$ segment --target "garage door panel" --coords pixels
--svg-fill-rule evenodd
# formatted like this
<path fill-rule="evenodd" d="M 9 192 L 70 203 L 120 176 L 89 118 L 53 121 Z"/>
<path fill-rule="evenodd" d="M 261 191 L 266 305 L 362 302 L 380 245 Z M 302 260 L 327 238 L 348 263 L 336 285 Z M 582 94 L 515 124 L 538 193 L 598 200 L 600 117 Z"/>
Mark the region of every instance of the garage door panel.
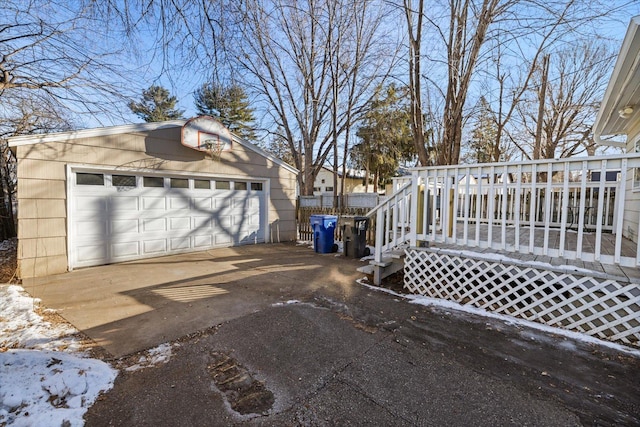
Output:
<path fill-rule="evenodd" d="M 194 201 L 194 208 L 197 209 L 204 210 L 202 209 L 210 210 L 212 207 L 212 200 L 211 196 L 206 198 L 195 198 Z"/>
<path fill-rule="evenodd" d="M 169 199 L 169 208 L 173 210 L 178 209 L 189 209 L 190 205 L 190 199 L 185 197 L 186 198 L 180 198 L 172 197 L 170 198 Z"/>
<path fill-rule="evenodd" d="M 171 217 L 173 218 L 169 218 L 169 229 L 172 230 L 190 230 L 191 220 L 191 218 L 187 217 Z"/>
<path fill-rule="evenodd" d="M 208 247 L 213 246 L 213 242 L 212 235 L 196 235 L 198 236 L 194 236 L 194 247 L 199 248 L 204 247 Z"/>
<path fill-rule="evenodd" d="M 166 222 L 164 218 L 145 218 L 142 220 L 143 228 L 143 232 L 159 232 L 166 231 Z"/>
<path fill-rule="evenodd" d="M 139 209 L 139 198 L 136 196 L 119 196 L 110 198 L 110 209 L 113 211 L 126 211 L 137 212 Z"/>
<path fill-rule="evenodd" d="M 242 225 L 247 223 L 247 218 L 243 217 L 245 216 L 237 215 L 235 215 L 231 218 L 233 218 L 233 224 L 236 225 Z"/>
<path fill-rule="evenodd" d="M 115 243 L 111 244 L 111 249 L 112 257 L 115 258 L 131 257 L 140 255 L 140 251 L 139 242 L 135 241 L 136 242 L 127 242 Z"/>
<path fill-rule="evenodd" d="M 101 261 L 107 257 L 107 249 L 105 245 L 102 244 L 98 245 L 84 245 L 76 247 L 76 257 L 79 262 L 84 262 Z"/>
<path fill-rule="evenodd" d="M 215 222 L 217 226 L 226 227 L 231 227 L 232 223 L 232 216 L 228 216 L 224 215 L 226 216 L 220 216 L 215 219 Z"/>
<path fill-rule="evenodd" d="M 107 225 L 105 221 L 87 220 L 80 220 L 75 223 L 76 234 L 83 236 L 91 236 L 93 237 L 98 236 L 102 237 L 107 235 Z"/>
<path fill-rule="evenodd" d="M 76 197 L 76 204 L 75 208 L 77 212 L 103 212 L 107 210 L 107 200 L 102 197 L 98 196 L 92 196 L 80 195 Z"/>
<path fill-rule="evenodd" d="M 227 198 L 215 198 L 214 201 L 214 208 L 217 209 L 221 209 L 230 208 L 231 206 L 231 200 Z"/>
<path fill-rule="evenodd" d="M 166 210 L 166 199 L 163 197 L 142 197 L 142 205 L 144 210 Z"/>
<path fill-rule="evenodd" d="M 212 224 L 211 219 L 210 217 L 193 217 L 192 220 L 193 224 L 193 228 L 198 230 L 203 229 L 207 229 L 211 228 Z"/>
<path fill-rule="evenodd" d="M 230 235 L 225 233 L 216 233 L 215 236 L 215 245 L 231 244 L 232 240 Z"/>
<path fill-rule="evenodd" d="M 189 237 L 183 237 L 179 238 L 174 238 L 170 239 L 170 250 L 174 251 L 179 250 L 189 249 L 191 246 L 191 238 Z"/>
<path fill-rule="evenodd" d="M 143 241 L 143 254 L 152 254 L 163 253 L 167 251 L 166 239 L 156 239 L 152 240 L 147 240 Z"/>
<path fill-rule="evenodd" d="M 138 219 L 122 219 L 120 220 L 115 220 L 111 221 L 111 234 L 139 233 L 139 223 Z"/>

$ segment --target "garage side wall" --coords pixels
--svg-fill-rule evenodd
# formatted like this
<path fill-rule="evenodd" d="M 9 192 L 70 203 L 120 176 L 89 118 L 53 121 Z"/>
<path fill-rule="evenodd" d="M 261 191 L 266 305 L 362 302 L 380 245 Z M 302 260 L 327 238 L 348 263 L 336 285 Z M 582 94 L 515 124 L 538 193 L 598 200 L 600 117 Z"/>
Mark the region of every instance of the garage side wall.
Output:
<path fill-rule="evenodd" d="M 295 240 L 296 236 L 295 215 L 296 180 L 293 172 L 234 141 L 232 151 L 223 152 L 219 161 L 213 161 L 208 155 L 180 145 L 181 127 L 175 127 L 140 133 L 131 133 L 56 142 L 17 146 L 18 172 L 18 273 L 22 279 L 66 272 L 68 267 L 67 228 L 67 165 L 83 165 L 108 169 L 130 170 L 182 175 L 206 175 L 236 179 L 268 179 L 270 184 L 268 206 L 268 227 L 266 241 L 271 242 Z"/>

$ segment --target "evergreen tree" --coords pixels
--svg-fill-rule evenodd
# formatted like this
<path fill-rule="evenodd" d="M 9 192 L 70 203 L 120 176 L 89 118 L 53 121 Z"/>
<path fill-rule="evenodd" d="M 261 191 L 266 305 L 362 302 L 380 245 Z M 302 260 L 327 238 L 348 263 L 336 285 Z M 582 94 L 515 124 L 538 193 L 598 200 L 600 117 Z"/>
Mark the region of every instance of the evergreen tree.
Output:
<path fill-rule="evenodd" d="M 200 115 L 208 115 L 217 119 L 232 132 L 244 139 L 252 141 L 256 139 L 254 123 L 255 119 L 253 114 L 254 110 L 250 106 L 247 95 L 243 88 L 234 84 L 228 86 L 212 83 L 204 83 L 194 94 L 196 109 Z"/>
<path fill-rule="evenodd" d="M 184 110 L 179 110 L 175 109 L 177 101 L 176 96 L 171 96 L 168 90 L 161 86 L 154 85 L 142 92 L 142 98 L 141 102 L 130 101 L 129 106 L 130 110 L 146 122 L 156 122 L 183 118 Z"/>
<path fill-rule="evenodd" d="M 493 161 L 493 154 L 495 150 L 497 142 L 497 125 L 493 117 L 492 112 L 485 98 L 481 96 L 480 101 L 480 110 L 474 126 L 471 133 L 471 139 L 469 143 L 467 156 L 465 160 L 470 163 L 488 163 Z M 503 150 L 499 149 L 501 161 L 505 160 Z"/>
<path fill-rule="evenodd" d="M 295 162 L 290 148 L 286 139 L 287 138 L 282 137 L 280 133 L 273 135 L 269 141 L 265 144 L 261 143 L 257 143 L 258 147 L 259 146 L 269 153 L 288 164 L 295 167 Z M 279 131 L 283 131 L 280 128 Z"/>
<path fill-rule="evenodd" d="M 363 168 L 366 172 L 367 180 L 370 173 L 374 173 L 374 187 L 377 191 L 377 185 L 385 182 L 396 173 L 401 161 L 408 161 L 415 157 L 410 120 L 409 107 L 406 102 L 407 96 L 407 89 L 398 87 L 392 84 L 384 89 L 379 88 L 378 93 L 372 102 L 370 110 L 366 113 L 363 123 L 358 129 L 356 135 L 361 141 L 353 147 L 351 153 L 351 158 L 356 167 Z"/>

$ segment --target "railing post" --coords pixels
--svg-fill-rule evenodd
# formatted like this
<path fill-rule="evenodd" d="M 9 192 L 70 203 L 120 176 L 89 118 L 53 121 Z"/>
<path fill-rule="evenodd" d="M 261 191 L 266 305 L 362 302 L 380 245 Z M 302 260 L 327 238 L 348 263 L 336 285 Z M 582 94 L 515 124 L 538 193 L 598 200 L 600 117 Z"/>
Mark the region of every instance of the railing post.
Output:
<path fill-rule="evenodd" d="M 385 227 L 383 209 L 379 208 L 376 213 L 376 237 L 374 253 L 374 259 L 377 263 L 381 262 L 382 256 L 382 247 L 385 243 L 384 241 Z"/>
<path fill-rule="evenodd" d="M 410 230 L 414 230 L 410 235 L 410 247 L 417 247 L 417 236 L 418 232 L 417 228 L 418 222 L 418 214 L 419 210 L 418 206 L 419 200 L 418 194 L 419 190 L 419 175 L 417 171 L 412 171 L 411 193 L 411 197 L 409 202 L 410 216 Z M 422 226 L 425 227 L 426 223 Z"/>

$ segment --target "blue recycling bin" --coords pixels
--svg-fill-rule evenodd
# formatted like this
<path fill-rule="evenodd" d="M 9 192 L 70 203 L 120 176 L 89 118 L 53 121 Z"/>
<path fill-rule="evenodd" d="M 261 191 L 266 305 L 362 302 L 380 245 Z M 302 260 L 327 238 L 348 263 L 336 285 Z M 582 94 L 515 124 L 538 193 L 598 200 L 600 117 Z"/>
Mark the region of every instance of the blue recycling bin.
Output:
<path fill-rule="evenodd" d="M 331 253 L 337 251 L 337 245 L 334 244 L 334 231 L 336 227 L 338 217 L 334 215 L 311 215 L 310 220 L 313 231 L 313 237 L 314 251 L 318 253 Z"/>

